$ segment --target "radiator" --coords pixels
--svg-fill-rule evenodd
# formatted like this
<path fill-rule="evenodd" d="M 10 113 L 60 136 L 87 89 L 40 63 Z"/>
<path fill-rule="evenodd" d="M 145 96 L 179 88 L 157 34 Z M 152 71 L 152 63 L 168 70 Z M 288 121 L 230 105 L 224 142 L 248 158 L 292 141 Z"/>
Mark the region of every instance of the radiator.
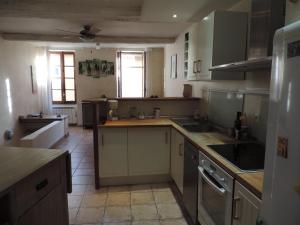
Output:
<path fill-rule="evenodd" d="M 69 124 L 77 124 L 77 108 L 75 107 L 66 107 L 54 106 L 52 109 L 53 114 L 54 114 L 58 115 L 56 114 L 68 115 L 68 120 Z"/>

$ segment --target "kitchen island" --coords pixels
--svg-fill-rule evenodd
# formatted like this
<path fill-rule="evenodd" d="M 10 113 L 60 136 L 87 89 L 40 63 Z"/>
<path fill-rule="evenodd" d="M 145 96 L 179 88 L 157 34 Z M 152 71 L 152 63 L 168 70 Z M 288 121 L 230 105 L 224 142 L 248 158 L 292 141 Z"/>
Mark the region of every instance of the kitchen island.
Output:
<path fill-rule="evenodd" d="M 70 157 L 68 151 L 43 149 L 6 147 L 0 147 L 0 224 L 44 225 L 56 224 L 57 225 L 68 225 L 68 214 L 67 191 L 71 191 Z"/>

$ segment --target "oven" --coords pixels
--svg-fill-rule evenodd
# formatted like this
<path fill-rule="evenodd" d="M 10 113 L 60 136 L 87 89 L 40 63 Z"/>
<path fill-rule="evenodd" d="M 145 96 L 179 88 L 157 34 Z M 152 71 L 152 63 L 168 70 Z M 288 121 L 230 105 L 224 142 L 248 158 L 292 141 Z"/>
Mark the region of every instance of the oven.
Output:
<path fill-rule="evenodd" d="M 231 225 L 232 206 L 233 190 L 233 178 L 215 163 L 206 156 L 200 152 L 199 155 L 198 180 L 198 222 L 202 225 Z"/>

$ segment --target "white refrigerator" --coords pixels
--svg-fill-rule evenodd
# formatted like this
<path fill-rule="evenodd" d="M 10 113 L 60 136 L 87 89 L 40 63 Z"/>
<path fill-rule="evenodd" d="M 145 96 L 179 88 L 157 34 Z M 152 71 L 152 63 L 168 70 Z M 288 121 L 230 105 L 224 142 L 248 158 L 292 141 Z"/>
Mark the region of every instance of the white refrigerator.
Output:
<path fill-rule="evenodd" d="M 279 30 L 275 33 L 272 68 L 270 98 L 267 138 L 265 164 L 265 174 L 261 214 L 260 216 L 264 225 L 300 225 L 300 20 Z"/>

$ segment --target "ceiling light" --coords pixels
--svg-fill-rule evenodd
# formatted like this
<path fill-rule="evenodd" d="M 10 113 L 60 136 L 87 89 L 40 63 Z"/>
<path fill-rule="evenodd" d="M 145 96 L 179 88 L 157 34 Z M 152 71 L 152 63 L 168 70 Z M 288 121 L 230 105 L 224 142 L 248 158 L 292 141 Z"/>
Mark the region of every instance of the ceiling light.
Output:
<path fill-rule="evenodd" d="M 177 14 L 172 14 L 174 15 L 171 17 L 176 18 L 178 17 Z"/>

